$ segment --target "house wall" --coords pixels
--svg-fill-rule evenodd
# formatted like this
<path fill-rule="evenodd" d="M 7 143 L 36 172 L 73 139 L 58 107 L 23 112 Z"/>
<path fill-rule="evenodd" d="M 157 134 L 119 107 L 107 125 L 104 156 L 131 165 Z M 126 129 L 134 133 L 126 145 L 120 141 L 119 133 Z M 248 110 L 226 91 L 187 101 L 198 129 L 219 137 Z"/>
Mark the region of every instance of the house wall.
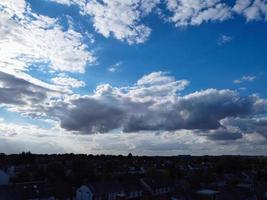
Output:
<path fill-rule="evenodd" d="M 133 191 L 129 192 L 127 199 L 129 199 L 141 197 L 143 196 L 143 191 L 139 190 L 141 191 Z"/>
<path fill-rule="evenodd" d="M 93 200 L 93 195 L 91 191 L 88 187 L 83 185 L 82 187 L 81 185 L 81 187 L 77 189 L 76 194 L 76 200 Z"/>
<path fill-rule="evenodd" d="M 9 184 L 9 180 L 10 178 L 8 174 L 1 170 L 0 171 L 0 185 L 8 185 Z"/>

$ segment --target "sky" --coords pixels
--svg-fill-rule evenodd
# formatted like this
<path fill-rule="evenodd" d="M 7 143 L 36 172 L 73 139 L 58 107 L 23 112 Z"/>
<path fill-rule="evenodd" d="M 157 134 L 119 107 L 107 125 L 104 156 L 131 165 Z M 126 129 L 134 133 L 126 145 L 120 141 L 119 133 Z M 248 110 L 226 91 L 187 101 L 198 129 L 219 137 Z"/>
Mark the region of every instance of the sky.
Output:
<path fill-rule="evenodd" d="M 165 155 L 178 155 L 182 154 L 201 155 L 267 155 L 267 0 L 0 0 L 0 151 L 7 154 L 28 151 L 35 153 L 71 153 L 104 154 Z"/>

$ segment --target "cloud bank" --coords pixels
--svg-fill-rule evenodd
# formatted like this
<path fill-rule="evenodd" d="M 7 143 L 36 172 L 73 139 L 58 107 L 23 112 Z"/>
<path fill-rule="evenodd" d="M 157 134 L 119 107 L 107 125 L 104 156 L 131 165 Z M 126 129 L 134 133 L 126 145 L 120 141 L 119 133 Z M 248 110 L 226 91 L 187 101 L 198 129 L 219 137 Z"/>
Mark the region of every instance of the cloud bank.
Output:
<path fill-rule="evenodd" d="M 166 73 L 162 72 L 154 72 L 144 76 L 140 79 L 132 86 L 118 88 L 107 84 L 99 85 L 91 95 L 84 95 L 70 94 L 58 97 L 52 94 L 49 90 L 33 85 L 23 80 L 12 77 L 6 74 L 1 74 L 2 78 L 1 95 L 1 103 L 18 111 L 26 115 L 32 116 L 38 112 L 40 116 L 44 116 L 58 121 L 61 127 L 67 131 L 83 134 L 108 133 L 116 130 L 128 133 L 147 131 L 168 131 L 189 130 L 197 134 L 201 133 L 206 136 L 211 140 L 233 140 L 242 138 L 244 134 L 249 134 L 253 131 L 266 137 L 266 127 L 265 118 L 267 101 L 256 95 L 242 96 L 236 91 L 226 89 L 222 90 L 212 89 L 203 90 L 183 95 L 181 93 L 190 83 L 186 80 L 178 80 Z M 15 91 L 14 95 L 5 95 L 7 90 Z M 20 82 L 19 93 L 14 87 Z"/>

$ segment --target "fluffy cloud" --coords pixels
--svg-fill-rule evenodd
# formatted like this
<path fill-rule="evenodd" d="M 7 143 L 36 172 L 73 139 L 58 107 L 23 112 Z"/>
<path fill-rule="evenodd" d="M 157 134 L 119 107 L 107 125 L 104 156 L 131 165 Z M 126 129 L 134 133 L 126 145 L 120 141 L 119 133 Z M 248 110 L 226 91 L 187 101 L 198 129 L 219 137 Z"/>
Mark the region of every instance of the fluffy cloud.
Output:
<path fill-rule="evenodd" d="M 136 43 L 142 43 L 147 40 L 150 34 L 151 29 L 143 24 L 140 23 L 141 18 L 150 13 L 153 8 L 157 5 L 159 1 L 151 0 L 147 1 L 139 0 L 130 0 L 126 1 L 114 0 L 106 0 L 102 1 L 94 0 L 88 2 L 85 7 L 84 12 L 89 15 L 93 17 L 93 25 L 96 31 L 100 33 L 105 37 L 112 35 L 119 40 L 126 41 L 131 44 Z"/>
<path fill-rule="evenodd" d="M 26 7 L 26 3 L 25 0 L 2 0 L 0 4 L 0 6 L 5 8 L 6 12 L 8 12 L 9 15 L 13 16 L 15 15 L 19 17 L 19 18 L 23 18 L 24 16 L 25 11 Z"/>
<path fill-rule="evenodd" d="M 71 100 L 71 105 L 72 105 L 69 109 L 65 110 L 59 110 L 59 112 L 63 111 L 60 117 L 61 125 L 62 128 L 72 131 L 79 131 L 86 134 L 91 133 L 99 133 L 107 132 L 113 129 L 119 128 L 121 126 L 125 113 L 119 107 L 105 103 L 100 100 L 89 97 L 83 97 Z"/>
<path fill-rule="evenodd" d="M 237 13 L 242 15 L 245 16 L 245 17 L 247 21 L 260 20 L 267 20 L 267 2 L 264 0 L 237 0 L 235 5 L 233 8 L 233 10 Z"/>
<path fill-rule="evenodd" d="M 23 71 L 28 70 L 29 66 L 38 63 L 46 64 L 50 69 L 55 70 L 73 72 L 84 72 L 87 63 L 91 63 L 95 62 L 95 57 L 88 50 L 88 46 L 83 43 L 82 40 L 84 36 L 80 33 L 75 31 L 72 27 L 66 30 L 58 23 L 56 19 L 34 14 L 24 1 L 20 0 L 18 4 L 13 1 L 1 1 L 0 4 L 1 11 L 0 16 L 0 24 L 1 28 L 0 33 L 0 65 L 1 69 L 13 73 L 18 70 Z"/>
<path fill-rule="evenodd" d="M 168 10 L 172 13 L 172 16 L 168 19 L 173 22 L 174 22 L 176 26 L 199 25 L 203 23 L 203 22 L 216 21 L 223 21 L 227 19 L 231 18 L 232 13 L 231 12 L 231 8 L 226 4 L 219 0 L 208 0 L 210 1 L 202 0 L 167 0 L 167 6 Z"/>
<path fill-rule="evenodd" d="M 107 38 L 113 36 L 119 40 L 128 42 L 129 44 L 133 44 L 144 43 L 147 39 L 151 33 L 151 29 L 147 26 L 141 23 L 141 19 L 147 15 L 152 12 L 156 5 L 160 3 L 160 0 L 128 0 L 124 1 L 118 0 L 103 0 L 105 1 L 97 0 L 88 1 L 66 0 L 52 0 L 58 3 L 69 5 L 73 4 L 79 6 L 83 15 L 88 15 L 92 17 L 93 25 L 95 30 L 102 35 Z"/>
<path fill-rule="evenodd" d="M 128 88 L 127 92 L 127 96 L 131 98 L 132 98 L 133 101 L 143 102 L 154 101 L 158 103 L 163 102 L 174 101 L 176 97 L 177 92 L 184 90 L 189 84 L 189 80 L 180 80 L 176 81 L 174 77 L 170 76 L 164 72 L 154 72 L 144 76 L 140 79 L 137 81 L 136 86 L 130 87 Z"/>
<path fill-rule="evenodd" d="M 86 85 L 85 82 L 78 80 L 74 78 L 68 76 L 64 74 L 59 74 L 59 76 L 52 78 L 52 82 L 57 85 L 64 86 L 66 86 L 68 88 L 77 88 L 84 87 Z"/>
<path fill-rule="evenodd" d="M 125 131 L 152 130 L 167 130 L 190 129 L 215 129 L 220 127 L 220 120 L 229 116 L 247 116 L 265 112 L 265 107 L 264 109 L 265 102 L 261 102 L 260 98 L 252 96 L 248 97 L 240 97 L 236 92 L 229 90 L 221 90 L 210 89 L 197 92 L 187 95 L 177 97 L 177 99 L 173 104 L 159 105 L 160 106 L 150 108 L 144 113 L 133 114 L 128 122 L 125 126 Z"/>
<path fill-rule="evenodd" d="M 224 121 L 229 118 L 238 118 L 243 119 L 256 117 L 261 114 L 266 114 L 266 100 L 254 95 L 248 96 L 240 96 L 236 91 L 209 89 L 200 91 L 185 95 L 178 94 L 189 83 L 185 80 L 177 80 L 165 73 L 161 72 L 155 72 L 142 77 L 132 86 L 119 88 L 113 87 L 107 84 L 101 85 L 96 88 L 94 94 L 85 96 L 73 95 L 63 101 L 59 101 L 54 104 L 47 110 L 46 115 L 55 117 L 59 120 L 61 127 L 67 130 L 88 134 L 97 133 L 105 133 L 117 129 L 125 132 L 154 131 L 197 130 L 205 133 L 208 138 L 212 140 L 235 139 L 242 137 L 243 131 L 239 126 L 233 128 Z M 263 134 L 260 130 L 258 133 Z"/>
<path fill-rule="evenodd" d="M 71 5 L 78 5 L 83 15 L 88 15 L 92 17 L 93 25 L 96 31 L 106 37 L 114 36 L 115 38 L 119 40 L 128 42 L 129 44 L 138 43 L 136 44 L 145 42 L 151 33 L 151 29 L 145 25 L 140 22 L 142 18 L 149 14 L 157 4 L 159 4 L 160 0 L 128 0 L 124 1 L 118 0 L 94 0 L 90 1 L 68 0 L 51 0 L 53 1 L 62 4 L 70 6 Z"/>

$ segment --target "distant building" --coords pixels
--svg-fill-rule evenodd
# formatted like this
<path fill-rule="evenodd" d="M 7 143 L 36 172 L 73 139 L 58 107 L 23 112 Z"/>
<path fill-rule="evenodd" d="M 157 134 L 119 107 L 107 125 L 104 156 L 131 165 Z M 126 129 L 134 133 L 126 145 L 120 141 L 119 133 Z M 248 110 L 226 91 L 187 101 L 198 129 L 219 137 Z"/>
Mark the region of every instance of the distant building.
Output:
<path fill-rule="evenodd" d="M 1 170 L 0 171 L 0 185 L 8 185 L 9 183 L 10 177 L 5 171 Z"/>

